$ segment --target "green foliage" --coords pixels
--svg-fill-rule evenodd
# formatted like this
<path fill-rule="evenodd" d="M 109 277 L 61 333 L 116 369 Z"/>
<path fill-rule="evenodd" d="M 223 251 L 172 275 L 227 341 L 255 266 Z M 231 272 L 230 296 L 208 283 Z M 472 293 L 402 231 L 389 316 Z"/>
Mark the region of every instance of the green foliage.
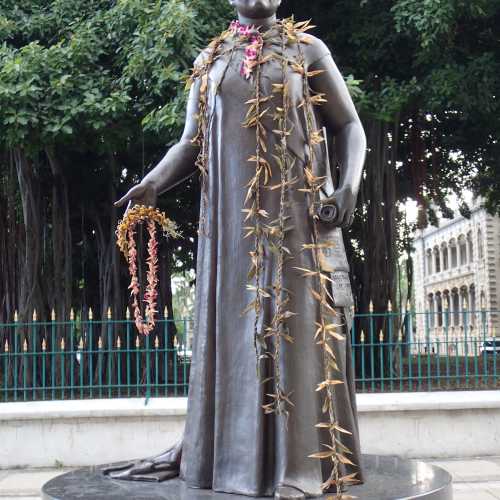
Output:
<path fill-rule="evenodd" d="M 500 184 L 497 172 L 500 168 L 497 140 L 500 135 L 500 43 L 500 0 L 337 0 L 332 10 L 327 0 L 319 0 L 313 4 L 304 4 L 298 0 L 290 0 L 283 6 L 282 15 L 294 12 L 298 18 L 313 18 L 317 27 L 317 34 L 327 42 L 343 73 L 352 75 L 361 82 L 361 97 L 354 95 L 366 125 L 373 119 L 400 124 L 399 141 L 396 147 L 399 199 L 416 198 L 423 204 L 423 195 L 439 205 L 444 205 L 444 197 L 453 190 L 459 194 L 466 187 L 472 187 L 487 198 L 489 208 L 500 211 Z"/>
<path fill-rule="evenodd" d="M 208 34 L 196 7 L 199 2 L 186 2 L 179 0 L 134 0 L 108 1 L 56 0 L 47 6 L 42 2 L 7 2 L 0 10 L 0 86 L 0 131 L 6 146 L 25 145 L 37 149 L 48 143 L 62 144 L 77 140 L 80 147 L 82 135 L 87 138 L 89 146 L 116 149 L 117 142 L 124 145 L 136 133 L 141 121 L 156 134 L 177 135 L 182 122 L 182 111 L 184 102 L 183 79 L 200 49 L 205 45 Z"/>
<path fill-rule="evenodd" d="M 450 42 L 462 22 L 473 22 L 478 19 L 485 18 L 493 12 L 495 1 L 486 0 L 397 0 L 392 8 L 397 31 L 406 31 L 418 35 L 423 48 L 430 48 L 432 44 L 440 42 Z"/>
<path fill-rule="evenodd" d="M 23 187 L 17 184 L 12 152 L 20 151 L 27 159 L 41 194 L 33 201 L 46 229 L 43 242 L 39 242 L 45 254 L 34 257 L 34 265 L 38 265 L 43 287 L 53 282 L 51 249 L 52 239 L 70 229 L 57 227 L 65 216 L 71 230 L 69 245 L 77 244 L 73 251 L 73 262 L 65 265 L 64 271 L 69 278 L 73 265 L 75 304 L 79 301 L 99 307 L 126 288 L 126 269 L 119 259 L 112 260 L 113 232 L 121 211 L 113 210 L 113 202 L 164 155 L 168 146 L 180 137 L 185 111 L 184 81 L 195 58 L 211 37 L 228 24 L 229 8 L 226 0 L 3 0 L 0 5 L 0 210 L 20 200 Z M 168 269 L 181 262 L 180 270 L 193 268 L 196 248 L 197 187 L 195 180 L 161 199 L 161 208 L 180 223 L 185 239 L 169 250 L 163 284 L 168 280 Z M 69 213 L 60 214 L 52 208 L 67 195 L 70 202 Z M 120 290 L 113 292 L 109 270 L 111 266 L 122 279 Z M 23 248 L 22 231 L 18 240 L 9 244 Z M 0 238 L 11 238 L 8 227 Z M 14 307 L 19 302 L 12 289 Z M 5 313 L 0 306 L 0 316 Z"/>

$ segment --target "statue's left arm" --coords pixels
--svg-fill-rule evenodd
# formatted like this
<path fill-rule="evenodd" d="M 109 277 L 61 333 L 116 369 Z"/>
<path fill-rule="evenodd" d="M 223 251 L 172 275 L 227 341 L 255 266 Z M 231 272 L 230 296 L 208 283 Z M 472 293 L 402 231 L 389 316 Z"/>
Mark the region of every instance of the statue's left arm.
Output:
<path fill-rule="evenodd" d="M 315 37 L 314 43 L 307 46 L 306 57 L 311 62 L 308 67 L 308 71 L 322 71 L 322 73 L 310 77 L 310 86 L 314 92 L 322 93 L 327 101 L 320 107 L 320 111 L 326 124 L 329 134 L 335 137 L 336 156 L 340 167 L 340 173 L 339 184 L 332 199 L 339 208 L 337 218 L 334 222 L 335 226 L 348 227 L 352 222 L 352 218 L 360 185 L 366 152 L 366 136 L 362 125 L 344 79 L 325 44 Z"/>

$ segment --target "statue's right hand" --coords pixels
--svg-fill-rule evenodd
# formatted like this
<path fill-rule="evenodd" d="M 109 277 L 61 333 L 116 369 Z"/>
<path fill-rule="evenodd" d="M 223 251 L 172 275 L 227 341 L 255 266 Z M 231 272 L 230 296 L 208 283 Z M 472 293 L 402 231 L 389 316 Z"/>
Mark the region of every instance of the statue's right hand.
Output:
<path fill-rule="evenodd" d="M 157 199 L 157 191 L 155 186 L 150 182 L 146 182 L 142 181 L 142 182 L 134 186 L 121 198 L 114 203 L 115 206 L 119 207 L 128 202 L 127 209 L 134 205 L 139 204 L 147 206 L 156 207 Z"/>

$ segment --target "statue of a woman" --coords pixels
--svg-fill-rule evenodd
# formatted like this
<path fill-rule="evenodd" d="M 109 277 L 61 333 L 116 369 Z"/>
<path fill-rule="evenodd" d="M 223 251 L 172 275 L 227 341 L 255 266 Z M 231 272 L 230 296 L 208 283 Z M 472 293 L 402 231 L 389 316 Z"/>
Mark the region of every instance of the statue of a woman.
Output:
<path fill-rule="evenodd" d="M 308 24 L 275 18 L 281 0 L 230 0 L 239 17 L 199 55 L 194 64 L 184 133 L 179 143 L 172 147 L 158 165 L 115 204 L 138 203 L 155 206 L 157 196 L 199 171 L 202 181 L 193 352 L 185 432 L 181 441 L 162 455 L 109 472 L 114 478 L 134 480 L 164 480 L 179 474 L 188 486 L 244 495 L 292 499 L 321 495 L 362 479 L 350 340 L 352 299 L 341 229 L 351 225 L 365 156 L 365 134 L 344 81 L 326 45 L 308 32 Z M 325 135 L 335 139 L 336 171 L 330 170 Z M 317 214 L 327 206 L 329 221 Z"/>

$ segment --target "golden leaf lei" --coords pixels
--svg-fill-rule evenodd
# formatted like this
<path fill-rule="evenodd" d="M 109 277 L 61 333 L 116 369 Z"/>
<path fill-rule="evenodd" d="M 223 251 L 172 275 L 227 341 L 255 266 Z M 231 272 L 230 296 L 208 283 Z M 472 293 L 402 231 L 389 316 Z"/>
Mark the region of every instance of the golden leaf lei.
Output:
<path fill-rule="evenodd" d="M 323 71 L 308 71 L 301 44 L 312 43 L 305 32 L 313 27 L 309 21 L 296 23 L 291 19 L 283 19 L 276 23 L 281 42 L 281 54 L 271 51 L 264 57 L 263 50 L 267 40 L 274 36 L 272 28 L 263 33 L 253 27 L 245 27 L 236 22 L 210 43 L 205 60 L 193 69 L 188 86 L 200 79 L 198 126 L 198 133 L 193 142 L 201 147 L 197 162 L 202 180 L 202 203 L 207 201 L 208 153 L 208 74 L 214 63 L 225 54 L 241 49 L 245 54 L 240 72 L 245 79 L 254 78 L 254 96 L 247 103 L 249 107 L 243 127 L 255 129 L 257 151 L 248 160 L 255 172 L 246 187 L 244 238 L 254 237 L 254 247 L 249 253 L 250 261 L 247 289 L 253 292 L 254 298 L 241 313 L 255 312 L 254 341 L 257 359 L 257 374 L 261 360 L 270 360 L 273 365 L 273 376 L 260 382 L 273 381 L 274 393 L 266 395 L 271 399 L 263 405 L 264 413 L 282 415 L 287 419 L 292 404 L 291 393 L 286 393 L 281 380 L 280 365 L 281 343 L 294 341 L 287 327 L 287 320 L 297 313 L 288 310 L 289 295 L 283 284 L 283 268 L 286 260 L 292 258 L 290 251 L 284 244 L 286 232 L 294 229 L 287 224 L 288 191 L 300 180 L 296 177 L 290 179 L 288 173 L 295 163 L 288 151 L 287 139 L 291 132 L 289 112 L 291 106 L 287 73 L 289 68 L 303 77 L 303 99 L 299 107 L 303 110 L 306 127 L 308 161 L 303 168 L 304 186 L 298 189 L 307 197 L 312 225 L 311 242 L 303 245 L 303 251 L 311 251 L 314 265 L 313 269 L 295 267 L 304 277 L 313 281 L 316 287 L 310 287 L 311 295 L 320 307 L 320 319 L 315 324 L 314 340 L 322 351 L 324 379 L 315 389 L 324 396 L 322 409 L 326 418 L 315 426 L 328 432 L 330 442 L 309 457 L 331 461 L 331 474 L 321 486 L 324 491 L 336 485 L 336 499 L 342 499 L 342 486 L 358 482 L 355 473 L 340 477 L 339 463 L 355 465 L 346 455 L 352 452 L 341 442 L 340 434 L 351 434 L 339 425 L 334 400 L 334 386 L 344 383 L 331 342 L 345 342 L 345 336 L 337 331 L 340 326 L 329 319 L 338 314 L 332 305 L 333 299 L 329 290 L 330 277 L 321 267 L 321 251 L 332 244 L 319 242 L 319 222 L 316 209 L 320 200 L 320 190 L 326 178 L 314 175 L 315 147 L 324 140 L 320 130 L 315 130 L 314 107 L 326 103 L 324 94 L 313 92 L 308 81 Z M 279 167 L 280 183 L 271 186 L 272 166 L 262 153 L 267 153 L 267 132 L 261 120 L 270 113 L 266 103 L 277 97 L 282 99 L 273 116 L 276 126 L 272 132 L 278 137 L 273 157 Z M 272 95 L 262 96 L 261 67 L 275 57 L 282 64 L 282 82 L 274 84 Z M 268 242 L 270 250 L 277 254 L 277 274 L 270 290 L 266 290 L 261 283 L 264 264 L 264 239 Z M 262 189 L 280 189 L 280 206 L 278 219 L 268 222 L 269 215 L 260 205 Z M 262 333 L 257 329 L 264 301 L 273 298 L 275 302 L 274 315 Z M 286 58 L 285 49 L 292 44 L 298 48 L 298 55 L 292 59 Z M 199 223 L 202 229 L 206 221 L 202 216 Z M 229 49 L 225 42 L 230 38 L 233 44 Z"/>
<path fill-rule="evenodd" d="M 119 222 L 116 230 L 117 244 L 128 263 L 131 280 L 129 287 L 133 298 L 132 305 L 134 320 L 139 333 L 147 335 L 154 329 L 157 311 L 158 261 L 158 242 L 156 238 L 156 223 L 162 228 L 165 236 L 178 237 L 177 227 L 175 223 L 166 217 L 159 209 L 142 205 L 135 205 L 127 211 Z M 144 294 L 145 310 L 145 322 L 141 312 L 139 302 L 140 289 L 137 271 L 137 249 L 135 239 L 136 225 L 146 222 L 149 236 L 148 244 L 147 271 L 147 286 Z"/>

